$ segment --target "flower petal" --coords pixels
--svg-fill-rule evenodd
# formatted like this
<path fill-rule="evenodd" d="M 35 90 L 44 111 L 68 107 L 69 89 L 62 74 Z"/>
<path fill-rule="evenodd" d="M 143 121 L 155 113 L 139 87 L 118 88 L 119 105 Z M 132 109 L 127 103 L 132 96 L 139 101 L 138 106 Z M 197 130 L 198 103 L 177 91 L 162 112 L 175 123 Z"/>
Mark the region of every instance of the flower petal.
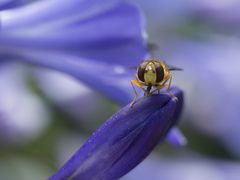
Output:
<path fill-rule="evenodd" d="M 117 0 L 68 0 L 67 2 L 63 0 L 43 0 L 41 1 L 37 1 L 17 10 L 7 12 L 7 20 L 4 24 L 4 27 L 11 28 L 17 28 L 21 27 L 26 28 L 30 25 L 34 25 L 39 24 L 52 22 L 56 20 L 62 19 L 78 15 L 82 19 L 88 18 L 90 16 L 97 14 L 103 10 L 108 9 L 115 5 L 117 3 L 121 1 Z M 10 1 L 12 0 L 7 0 Z"/>
<path fill-rule="evenodd" d="M 23 5 L 24 4 L 24 0 L 1 0 L 0 3 L 0 10 L 4 10 L 17 7 Z"/>
<path fill-rule="evenodd" d="M 117 179 L 127 173 L 136 166 L 150 153 L 160 140 L 163 140 L 170 128 L 176 124 L 175 113 L 180 111 L 183 103 L 182 99 L 183 95 L 182 91 L 174 87 L 171 92 L 180 99 L 177 101 L 173 100 L 167 95 L 161 94 L 139 99 L 132 109 L 128 105 L 121 109 L 108 120 L 97 130 L 93 134 L 88 140 L 72 157 L 61 169 L 50 178 L 51 180 L 72 178 L 73 179 Z"/>
<path fill-rule="evenodd" d="M 87 1 L 86 0 L 80 1 L 72 0 L 59 2 L 55 0 L 44 0 L 17 9 L 1 12 L 1 19 L 0 48 L 14 55 L 17 55 L 17 50 L 26 51 L 39 50 L 56 53 L 57 52 L 65 53 L 91 59 L 99 60 L 113 64 L 117 64 L 126 65 L 130 67 L 138 64 L 141 60 L 146 52 L 144 47 L 143 36 L 143 18 L 135 5 L 124 2 L 104 0 L 105 3 L 91 0 Z"/>
<path fill-rule="evenodd" d="M 175 127 L 173 128 L 172 128 L 166 137 L 166 141 L 171 144 L 177 147 L 181 147 L 186 145 L 187 144 L 187 140 L 186 138 L 180 130 L 181 129 L 179 129 Z"/>
<path fill-rule="evenodd" d="M 142 18 L 140 12 L 134 5 L 124 2 L 106 0 L 107 5 L 98 7 L 98 1 L 79 1 L 73 0 L 61 2 L 61 6 L 53 6 L 60 1 L 52 0 L 47 1 L 41 1 L 15 10 L 3 11 L 0 16 L 2 20 L 2 27 L 0 35 L 0 58 L 9 60 L 12 59 L 30 63 L 61 71 L 74 77 L 81 81 L 93 89 L 118 102 L 125 104 L 130 102 L 132 98 L 130 80 L 133 76 L 133 73 L 126 73 L 127 69 L 134 65 L 138 65 L 145 53 L 144 40 L 142 34 Z M 47 21 L 44 14 L 37 11 L 32 11 L 31 8 L 36 9 L 40 9 L 50 13 Z M 75 9 L 80 5 L 86 8 L 81 8 L 82 12 Z M 28 17 L 32 18 L 26 23 Z M 61 15 L 64 11 L 65 15 Z"/>
<path fill-rule="evenodd" d="M 101 62 L 95 62 L 88 59 L 85 59 L 74 56 L 64 54 L 56 53 L 49 53 L 45 52 L 29 51 L 30 52 L 20 50 L 18 53 L 18 58 L 31 63 L 33 60 L 35 65 L 44 66 L 48 67 L 48 68 L 57 70 L 68 74 L 76 78 L 93 89 L 103 94 L 107 97 L 117 102 L 122 104 L 126 104 L 131 101 L 133 96 L 133 92 L 132 88 L 130 84 L 130 79 L 135 75 L 127 73 L 125 68 L 121 66 L 116 66 Z M 7 56 L 3 59 L 8 59 L 12 57 Z"/>

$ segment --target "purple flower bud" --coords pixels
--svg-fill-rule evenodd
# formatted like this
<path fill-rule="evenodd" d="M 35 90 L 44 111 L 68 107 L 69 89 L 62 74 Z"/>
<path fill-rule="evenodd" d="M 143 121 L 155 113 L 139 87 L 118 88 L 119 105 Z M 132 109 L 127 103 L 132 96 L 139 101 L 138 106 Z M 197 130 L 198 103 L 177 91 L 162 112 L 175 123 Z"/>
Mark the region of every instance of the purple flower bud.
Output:
<path fill-rule="evenodd" d="M 164 139 L 168 132 L 176 123 L 177 114 L 181 111 L 183 103 L 183 92 L 177 88 L 172 88 L 172 92 L 178 99 L 178 101 L 173 100 L 167 95 L 163 94 L 144 97 L 138 100 L 136 104 L 131 109 L 129 105 L 124 107 L 111 117 L 97 130 L 96 130 L 83 146 L 77 151 L 63 167 L 50 178 L 50 180 L 70 179 L 106 179 L 104 180 L 113 179 L 117 179 L 123 176 L 140 163 L 143 159 L 147 157 L 158 143 Z"/>

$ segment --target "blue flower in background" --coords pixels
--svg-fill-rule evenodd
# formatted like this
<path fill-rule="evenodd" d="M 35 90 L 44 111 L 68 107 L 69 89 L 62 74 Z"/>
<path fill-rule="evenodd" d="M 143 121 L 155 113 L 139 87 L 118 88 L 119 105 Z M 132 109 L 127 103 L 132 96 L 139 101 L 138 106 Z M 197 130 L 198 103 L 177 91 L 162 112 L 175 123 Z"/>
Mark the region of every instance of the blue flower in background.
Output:
<path fill-rule="evenodd" d="M 233 0 L 233 1 L 224 0 L 220 2 L 198 1 L 198 6 L 196 6 L 195 18 L 206 23 L 211 27 L 211 25 L 214 29 L 214 27 L 219 31 L 225 32 L 238 33 L 239 31 L 239 14 L 240 2 L 238 1 Z"/>
<path fill-rule="evenodd" d="M 173 60 L 179 60 L 188 70 L 183 78 L 188 78 L 191 74 L 191 77 L 186 85 L 186 86 L 191 85 L 186 90 L 189 97 L 185 105 L 190 107 L 186 112 L 188 117 L 187 124 L 188 126 L 192 126 L 205 134 L 217 138 L 236 156 L 240 157 L 240 144 L 235 140 L 240 137 L 239 128 L 239 118 L 240 114 L 239 109 L 240 104 L 239 102 L 240 98 L 238 94 L 240 90 L 240 84 L 238 80 L 240 74 L 238 68 L 240 64 L 239 61 L 239 48 L 240 46 L 239 41 L 233 38 L 217 36 L 217 37 L 200 42 L 188 39 L 179 39 L 173 42 L 171 46 L 166 47 L 165 52 L 170 52 L 174 51 L 174 53 L 169 53 L 169 58 Z M 227 93 L 227 97 L 223 102 L 223 98 Z M 206 100 L 201 100 L 202 96 L 206 97 Z M 209 126 L 210 123 L 214 126 Z"/>
<path fill-rule="evenodd" d="M 67 2 L 54 0 L 48 1 L 40 1 L 21 8 L 9 11 L 2 11 L 1 16 L 0 55 L 8 59 L 16 59 L 51 68 L 56 69 L 74 76 L 92 88 L 117 101 L 126 104 L 131 99 L 131 95 L 127 89 L 129 85 L 127 78 L 130 79 L 129 73 L 126 73 L 126 69 L 139 64 L 146 53 L 144 45 L 143 33 L 143 24 L 141 15 L 136 7 L 123 1 L 113 0 L 100 1 L 96 0 L 86 1 L 81 1 L 71 0 Z M 118 81 L 121 76 L 122 81 Z"/>
<path fill-rule="evenodd" d="M 138 8 L 134 5 L 124 1 L 114 0 L 85 0 L 81 1 L 77 0 L 62 1 L 56 0 L 43 1 L 38 1 L 22 7 L 10 10 L 4 10 L 0 12 L 1 29 L 0 30 L 0 56 L 1 60 L 9 61 L 11 60 L 24 62 L 60 71 L 70 75 L 74 77 L 93 89 L 101 93 L 107 97 L 121 104 L 127 105 L 132 99 L 132 89 L 129 81 L 135 76 L 128 69 L 133 66 L 138 65 L 147 53 L 145 49 L 144 33 L 143 29 L 144 25 L 143 18 Z M 182 108 L 183 99 L 181 90 L 173 87 L 172 91 L 178 98 L 177 102 L 173 101 L 169 96 L 165 95 L 143 98 L 131 110 L 128 105 L 122 109 L 99 128 L 89 139 L 85 144 L 66 164 L 62 169 L 54 175 L 51 179 L 57 179 L 74 178 L 76 179 L 101 177 L 107 179 L 119 178 L 128 172 L 144 159 L 153 149 L 156 145 L 166 137 L 170 137 L 169 141 L 180 145 L 183 139 L 181 134 L 177 129 L 173 129 L 172 137 L 167 135 L 171 128 L 175 126 L 177 120 Z"/>
<path fill-rule="evenodd" d="M 27 85 L 25 81 L 25 77 L 27 73 L 27 68 L 18 64 L 14 63 L 6 63 L 1 65 L 0 66 L 0 129 L 0 147 L 7 147 L 26 144 L 38 138 L 50 124 L 50 117 L 48 109 L 45 106 L 42 99 L 32 92 L 30 90 Z"/>
<path fill-rule="evenodd" d="M 27 68 L 20 64 L 11 62 L 7 63 L 0 56 L 0 123 L 0 148 L 7 148 L 19 146 L 29 143 L 36 139 L 44 132 L 51 122 L 49 112 L 45 106 L 42 99 L 41 99 L 29 89 L 27 84 L 25 80 L 27 73 Z M 0 2 L 0 10 L 14 8 L 24 5 L 24 1 L 20 0 L 5 0 Z"/>
<path fill-rule="evenodd" d="M 177 155 L 166 156 L 160 156 L 154 153 L 148 157 L 145 161 L 128 174 L 121 179 L 124 180 L 148 179 L 155 180 L 184 180 L 188 179 L 190 180 L 194 179 L 215 180 L 229 180 L 227 179 L 235 180 L 239 180 L 240 170 L 240 164 L 238 163 L 227 160 L 220 160 L 208 157 L 197 153 L 190 150 L 185 153 L 184 152 Z"/>

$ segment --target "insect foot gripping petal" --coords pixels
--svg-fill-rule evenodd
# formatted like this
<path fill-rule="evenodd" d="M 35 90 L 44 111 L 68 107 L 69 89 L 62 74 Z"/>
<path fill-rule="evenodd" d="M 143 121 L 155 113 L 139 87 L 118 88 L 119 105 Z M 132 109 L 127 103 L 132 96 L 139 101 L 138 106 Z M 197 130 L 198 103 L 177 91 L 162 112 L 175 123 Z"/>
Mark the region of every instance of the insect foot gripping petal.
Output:
<path fill-rule="evenodd" d="M 174 95 L 172 93 L 170 89 L 168 91 L 168 95 L 170 96 L 173 101 L 177 102 L 178 100 L 178 98 Z"/>
<path fill-rule="evenodd" d="M 138 99 L 138 94 L 135 87 L 134 86 L 135 83 L 136 85 L 135 80 L 131 80 L 131 84 L 135 94 L 135 96 L 133 100 L 130 104 L 130 108 L 132 108 L 134 104 L 135 104 L 137 99 Z"/>
<path fill-rule="evenodd" d="M 130 108 L 134 108 L 133 107 L 136 102 L 136 99 L 138 98 L 134 98 L 134 99 L 130 104 Z"/>

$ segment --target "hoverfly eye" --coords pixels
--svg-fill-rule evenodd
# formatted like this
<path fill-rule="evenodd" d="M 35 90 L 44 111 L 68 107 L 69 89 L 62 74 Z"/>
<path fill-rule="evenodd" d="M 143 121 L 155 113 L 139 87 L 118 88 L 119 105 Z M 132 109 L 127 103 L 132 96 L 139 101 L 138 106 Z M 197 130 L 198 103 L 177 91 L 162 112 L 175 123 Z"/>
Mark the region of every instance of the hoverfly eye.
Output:
<path fill-rule="evenodd" d="M 145 66 L 141 65 L 138 67 L 137 75 L 139 80 L 142 80 L 140 81 L 145 82 L 144 78 L 145 70 Z"/>
<path fill-rule="evenodd" d="M 162 65 L 158 65 L 160 66 L 156 67 L 156 77 L 157 75 L 156 81 L 157 83 L 161 82 L 164 78 L 164 69 Z"/>

